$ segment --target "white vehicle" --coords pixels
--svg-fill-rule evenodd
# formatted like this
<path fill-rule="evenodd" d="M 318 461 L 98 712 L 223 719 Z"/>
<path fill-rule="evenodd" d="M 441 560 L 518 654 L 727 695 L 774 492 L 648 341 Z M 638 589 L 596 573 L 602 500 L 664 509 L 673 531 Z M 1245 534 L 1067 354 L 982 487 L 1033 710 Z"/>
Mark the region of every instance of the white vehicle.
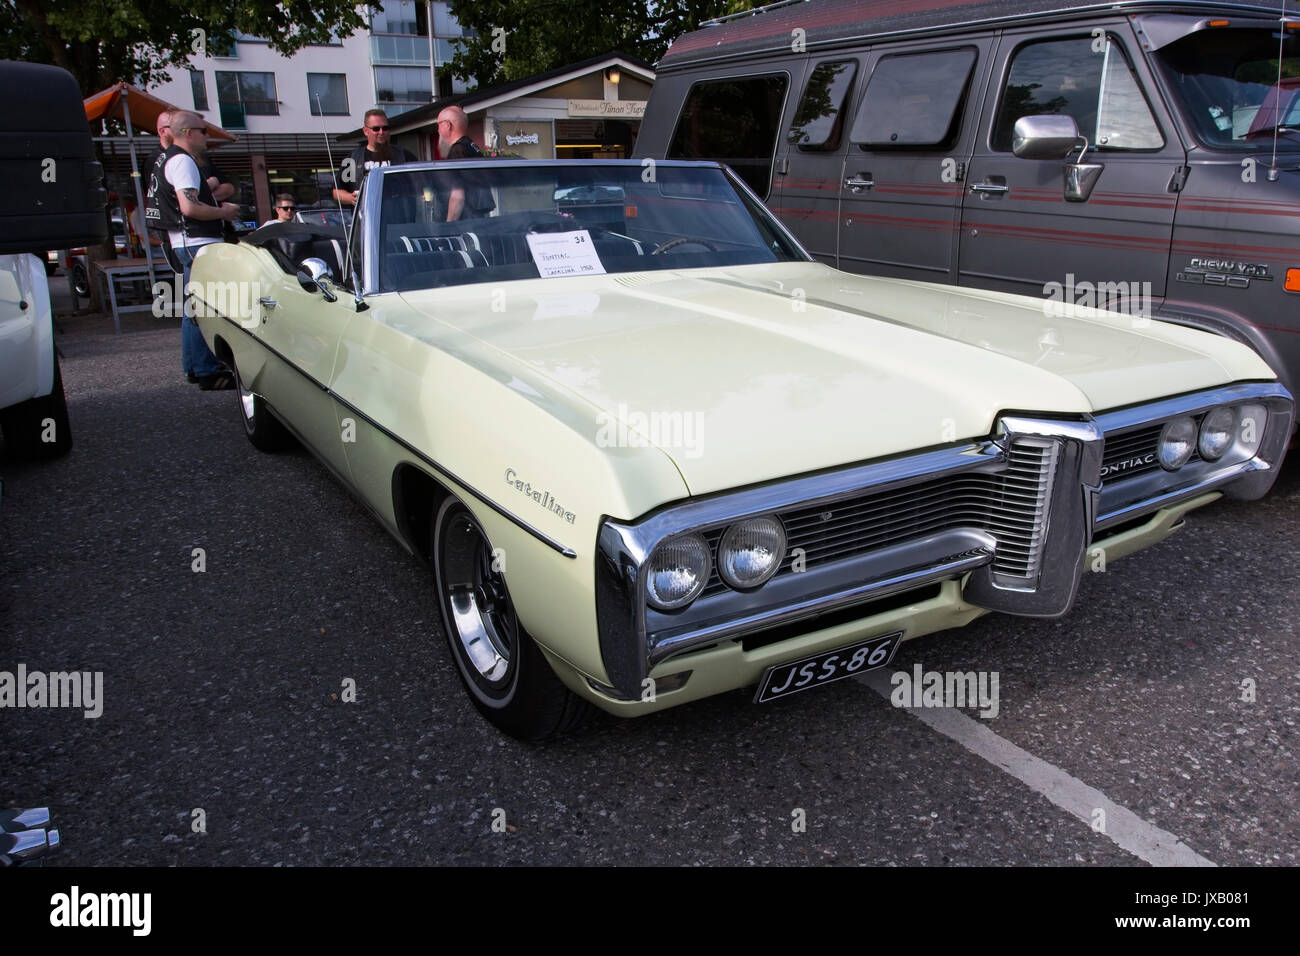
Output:
<path fill-rule="evenodd" d="M 60 371 L 53 339 L 52 312 L 43 260 L 32 254 L 0 255 L 0 426 L 3 430 L 6 450 L 11 457 L 54 457 L 66 453 L 71 445 L 71 435 Z"/>
<path fill-rule="evenodd" d="M 1 165 L 12 187 L 13 205 L 0 216 L 0 423 L 7 457 L 48 458 L 64 454 L 71 448 L 71 434 L 54 336 L 45 260 L 47 250 L 103 242 L 107 231 L 104 213 L 106 200 L 100 164 L 95 160 L 79 89 L 70 73 L 56 67 L 0 61 L 0 82 L 8 89 L 23 89 L 27 95 L 0 103 L 0 140 L 4 140 Z"/>

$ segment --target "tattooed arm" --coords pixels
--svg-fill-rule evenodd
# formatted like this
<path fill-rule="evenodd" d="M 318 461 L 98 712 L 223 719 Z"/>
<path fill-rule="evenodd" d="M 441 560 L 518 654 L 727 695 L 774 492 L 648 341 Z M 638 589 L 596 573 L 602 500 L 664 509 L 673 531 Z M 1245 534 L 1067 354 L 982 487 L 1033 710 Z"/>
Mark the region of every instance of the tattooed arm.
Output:
<path fill-rule="evenodd" d="M 198 190 L 194 188 L 184 188 L 177 190 L 178 202 L 182 215 L 191 219 L 208 221 L 226 219 L 235 219 L 238 215 L 238 206 L 232 203 L 224 203 L 219 206 L 213 206 L 202 203 L 199 198 Z"/>

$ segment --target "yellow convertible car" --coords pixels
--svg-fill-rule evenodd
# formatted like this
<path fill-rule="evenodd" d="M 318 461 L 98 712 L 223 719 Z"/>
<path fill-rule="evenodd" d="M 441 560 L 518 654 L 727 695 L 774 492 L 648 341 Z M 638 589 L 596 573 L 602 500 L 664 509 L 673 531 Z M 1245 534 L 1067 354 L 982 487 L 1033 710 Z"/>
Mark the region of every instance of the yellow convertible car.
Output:
<path fill-rule="evenodd" d="M 887 664 L 901 641 L 965 624 L 986 611 L 1052 617 L 1068 612 L 1084 572 L 1167 537 L 1187 512 L 1224 494 L 1256 499 L 1272 486 L 1292 430 L 1293 400 L 1263 361 L 1243 345 L 1184 327 L 1033 298 L 845 274 L 813 261 L 730 170 L 707 163 L 490 161 L 392 166 L 368 174 L 352 228 L 272 223 L 242 243 L 207 246 L 192 269 L 195 316 L 214 352 L 236 372 L 242 426 L 260 450 L 299 440 L 365 502 L 392 535 L 431 565 L 448 643 L 474 705 L 507 734 L 535 740 L 569 729 L 590 706 L 630 717 L 745 686 L 768 702 Z"/>

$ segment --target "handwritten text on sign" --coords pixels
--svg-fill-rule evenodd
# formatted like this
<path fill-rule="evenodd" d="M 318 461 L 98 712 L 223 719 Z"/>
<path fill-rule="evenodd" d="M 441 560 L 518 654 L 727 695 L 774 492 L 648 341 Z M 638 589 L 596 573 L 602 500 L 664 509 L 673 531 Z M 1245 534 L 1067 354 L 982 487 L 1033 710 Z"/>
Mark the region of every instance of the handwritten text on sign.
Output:
<path fill-rule="evenodd" d="M 528 234 L 526 238 L 534 261 L 542 278 L 566 276 L 604 274 L 605 270 L 596 253 L 587 229 L 572 232 Z"/>

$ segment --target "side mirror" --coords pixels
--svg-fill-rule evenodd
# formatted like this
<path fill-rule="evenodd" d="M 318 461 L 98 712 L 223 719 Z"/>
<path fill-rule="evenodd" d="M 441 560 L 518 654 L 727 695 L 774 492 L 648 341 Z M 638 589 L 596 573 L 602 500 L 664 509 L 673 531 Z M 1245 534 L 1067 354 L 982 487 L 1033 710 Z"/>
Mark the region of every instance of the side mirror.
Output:
<path fill-rule="evenodd" d="M 1090 196 L 1104 168 L 1103 164 L 1082 162 L 1089 141 L 1080 134 L 1074 118 L 1067 115 L 1038 115 L 1018 118 L 1013 128 L 1013 153 L 1018 157 L 1030 159 L 1066 159 L 1077 149 L 1080 153 L 1075 163 L 1067 163 L 1064 169 L 1064 197 L 1067 202 L 1085 202 Z"/>
<path fill-rule="evenodd" d="M 333 276 L 328 265 L 321 258 L 306 258 L 301 262 L 302 267 L 297 274 L 298 281 L 303 290 L 312 293 L 319 291 L 327 301 L 332 302 L 337 301 L 337 296 L 332 292 Z"/>
<path fill-rule="evenodd" d="M 1064 159 L 1081 146 L 1086 150 L 1086 141 L 1081 136 L 1073 117 L 1066 115 L 1036 115 L 1020 117 L 1014 124 L 1012 150 L 1015 155 L 1022 158 L 1043 160 Z"/>

